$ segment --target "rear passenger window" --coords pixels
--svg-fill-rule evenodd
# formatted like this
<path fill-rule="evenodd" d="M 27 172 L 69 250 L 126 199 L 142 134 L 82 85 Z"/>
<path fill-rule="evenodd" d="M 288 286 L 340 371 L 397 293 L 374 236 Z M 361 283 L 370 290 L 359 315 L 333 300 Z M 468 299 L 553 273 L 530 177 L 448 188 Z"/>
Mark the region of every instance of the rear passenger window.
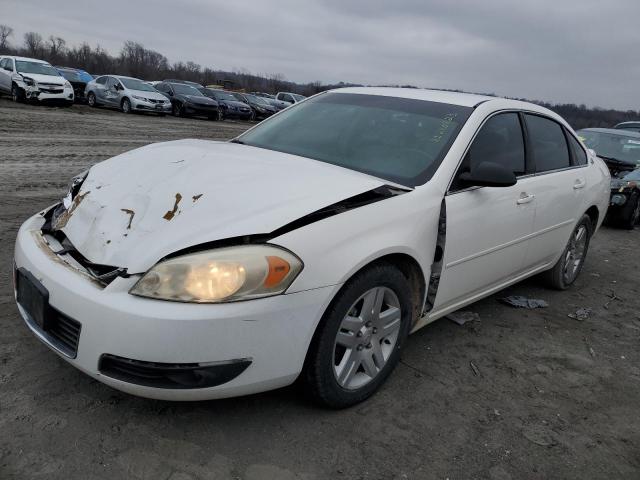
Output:
<path fill-rule="evenodd" d="M 570 167 L 570 159 L 568 147 L 562 127 L 557 123 L 551 120 L 538 116 L 526 114 L 526 118 L 527 128 L 531 147 L 536 167 L 536 172 L 542 172 L 566 168 Z"/>
<path fill-rule="evenodd" d="M 518 113 L 504 113 L 493 116 L 484 124 L 474 140 L 459 169 L 452 185 L 451 191 L 459 190 L 466 187 L 458 180 L 462 173 L 473 171 L 481 162 L 489 162 L 501 164 L 514 172 L 516 176 L 524 174 L 526 170 L 525 163 L 525 151 L 522 130 Z"/>
<path fill-rule="evenodd" d="M 104 85 L 106 83 L 107 77 L 103 76 L 104 77 L 98 77 L 100 78 L 96 79 L 96 83 L 99 84 Z"/>
<path fill-rule="evenodd" d="M 574 161 L 576 165 L 587 165 L 587 156 L 583 148 L 580 144 L 577 139 L 570 134 L 566 134 L 569 139 L 569 143 L 572 150 Z"/>

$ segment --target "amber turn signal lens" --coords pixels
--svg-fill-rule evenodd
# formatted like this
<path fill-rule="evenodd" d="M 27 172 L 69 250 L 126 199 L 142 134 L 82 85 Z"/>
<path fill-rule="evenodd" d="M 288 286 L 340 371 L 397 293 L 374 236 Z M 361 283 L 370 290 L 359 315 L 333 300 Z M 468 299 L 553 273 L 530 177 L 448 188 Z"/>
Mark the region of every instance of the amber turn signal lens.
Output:
<path fill-rule="evenodd" d="M 290 270 L 290 264 L 283 259 L 279 257 L 273 256 L 268 256 L 266 257 L 268 264 L 269 269 L 267 275 L 263 283 L 264 287 L 271 288 L 277 285 L 286 277 Z"/>

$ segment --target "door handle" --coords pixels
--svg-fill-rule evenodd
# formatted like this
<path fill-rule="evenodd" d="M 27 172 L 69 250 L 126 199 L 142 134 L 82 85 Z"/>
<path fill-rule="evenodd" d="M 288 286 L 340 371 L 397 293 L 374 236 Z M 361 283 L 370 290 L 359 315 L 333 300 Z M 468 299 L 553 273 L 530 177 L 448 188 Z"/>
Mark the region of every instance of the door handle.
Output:
<path fill-rule="evenodd" d="M 531 194 L 527 194 L 526 192 L 522 192 L 520 196 L 517 201 L 517 204 L 520 205 L 526 204 L 531 202 L 535 199 L 535 195 Z"/>
<path fill-rule="evenodd" d="M 586 181 L 578 179 L 577 179 L 574 184 L 573 188 L 577 190 L 578 189 L 584 188 L 586 185 Z"/>

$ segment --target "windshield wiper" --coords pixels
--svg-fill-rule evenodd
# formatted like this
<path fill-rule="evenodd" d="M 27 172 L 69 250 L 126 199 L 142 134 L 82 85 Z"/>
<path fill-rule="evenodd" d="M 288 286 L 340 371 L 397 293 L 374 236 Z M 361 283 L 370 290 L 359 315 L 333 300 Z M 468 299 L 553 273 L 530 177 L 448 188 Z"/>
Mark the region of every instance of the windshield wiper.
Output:
<path fill-rule="evenodd" d="M 244 145 L 246 144 L 242 141 L 238 139 L 234 138 L 235 139 L 230 140 L 230 143 L 234 143 Z"/>

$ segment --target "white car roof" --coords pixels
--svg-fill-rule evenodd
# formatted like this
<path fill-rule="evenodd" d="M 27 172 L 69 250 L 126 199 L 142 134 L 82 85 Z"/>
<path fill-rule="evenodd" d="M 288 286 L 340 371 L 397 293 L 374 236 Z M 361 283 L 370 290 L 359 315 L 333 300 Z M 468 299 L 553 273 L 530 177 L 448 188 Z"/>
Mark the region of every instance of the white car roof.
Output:
<path fill-rule="evenodd" d="M 8 56 L 4 55 L 6 56 L 1 56 L 0 58 L 11 58 L 15 60 L 22 61 L 27 61 L 49 65 L 50 65 L 50 63 L 42 60 L 26 57 L 14 56 Z"/>
<path fill-rule="evenodd" d="M 496 97 L 457 92 L 412 88 L 382 87 L 348 87 L 332 90 L 339 93 L 349 93 L 388 96 L 452 104 L 463 106 L 473 107 L 485 101 L 496 99 Z"/>

